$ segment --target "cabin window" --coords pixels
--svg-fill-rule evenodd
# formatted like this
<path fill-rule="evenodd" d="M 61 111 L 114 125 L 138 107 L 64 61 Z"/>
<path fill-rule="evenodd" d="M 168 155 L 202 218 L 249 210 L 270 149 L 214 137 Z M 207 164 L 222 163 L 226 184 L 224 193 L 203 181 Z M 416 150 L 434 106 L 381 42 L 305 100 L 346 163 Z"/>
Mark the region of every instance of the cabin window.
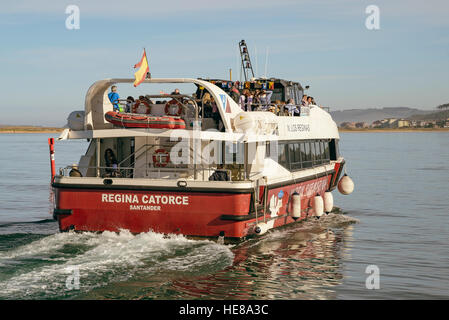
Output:
<path fill-rule="evenodd" d="M 279 143 L 278 146 L 278 152 L 279 160 L 279 164 L 286 168 L 290 168 L 289 167 L 287 159 L 287 144 L 285 143 Z"/>
<path fill-rule="evenodd" d="M 316 157 L 315 144 L 312 140 L 312 142 L 310 142 L 310 150 L 312 165 L 315 165 L 316 163 Z"/>
<path fill-rule="evenodd" d="M 278 144 L 279 156 L 279 163 L 286 168 L 288 168 L 292 171 L 297 171 L 302 169 L 329 163 L 331 155 L 330 144 L 331 140 L 307 140 L 305 141 L 295 141 L 283 142 Z"/>
<path fill-rule="evenodd" d="M 304 167 L 312 167 L 312 157 L 311 153 L 310 142 L 304 142 L 306 161 L 304 161 Z"/>
<path fill-rule="evenodd" d="M 339 152 L 338 141 L 339 140 L 333 139 L 329 142 L 330 156 L 330 160 L 337 160 L 339 156 Z"/>
<path fill-rule="evenodd" d="M 290 143 L 289 146 L 290 166 L 291 170 L 293 170 L 294 171 L 302 168 L 301 160 L 301 156 L 300 143 Z"/>
<path fill-rule="evenodd" d="M 321 143 L 321 141 L 315 141 L 315 158 L 316 156 L 315 164 L 320 165 L 318 164 L 322 164 L 323 161 L 322 160 L 323 156 L 322 158 Z"/>
<path fill-rule="evenodd" d="M 329 143 L 329 141 L 325 141 L 324 143 L 323 141 L 324 153 L 326 162 L 329 162 L 330 160 Z"/>

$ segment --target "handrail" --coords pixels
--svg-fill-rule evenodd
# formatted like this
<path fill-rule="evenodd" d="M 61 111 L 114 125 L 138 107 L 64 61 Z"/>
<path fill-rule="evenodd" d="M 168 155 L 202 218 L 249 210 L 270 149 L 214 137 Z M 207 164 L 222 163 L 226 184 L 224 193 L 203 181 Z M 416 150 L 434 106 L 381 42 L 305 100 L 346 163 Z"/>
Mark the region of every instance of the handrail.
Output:
<path fill-rule="evenodd" d="M 111 170 L 111 175 L 103 174 L 101 178 L 130 178 L 130 177 L 121 173 L 121 171 L 126 170 L 134 170 L 137 168 L 131 167 L 123 167 L 119 168 L 100 166 L 101 167 L 91 166 L 76 166 L 76 168 L 97 169 Z M 221 169 L 203 166 L 197 168 L 194 170 L 202 172 L 201 179 L 193 178 L 193 180 L 205 181 L 209 181 L 209 177 L 211 176 L 214 171 L 223 171 L 227 172 L 230 181 L 248 181 L 246 178 L 232 180 L 232 169 Z M 165 178 L 160 176 L 161 173 L 186 173 L 190 175 L 188 176 L 193 176 L 194 172 L 193 168 L 187 167 L 171 167 L 167 168 L 159 167 L 157 168 L 146 168 L 149 172 L 158 173 L 160 179 L 171 179 L 169 178 Z M 69 166 L 59 168 L 59 176 L 63 176 L 65 177 L 69 176 L 69 171 L 75 167 L 69 165 Z M 243 169 L 238 171 L 243 172 Z M 243 177 L 245 175 L 240 175 Z M 137 179 L 133 177 L 132 179 Z M 206 175 L 206 171 L 208 172 Z"/>
<path fill-rule="evenodd" d="M 279 104 L 271 103 L 267 105 L 268 104 L 255 103 L 251 103 L 251 107 L 256 106 L 255 110 L 247 111 L 248 112 L 260 111 L 271 112 L 269 109 L 272 107 L 275 107 L 276 112 L 272 112 L 275 114 L 279 116 L 292 116 L 289 111 L 286 115 L 283 109 L 285 107 L 288 105 L 290 106 L 299 107 L 300 111 L 300 116 L 309 116 L 310 114 L 310 107 L 308 106 L 303 106 L 299 104 Z M 242 111 L 244 111 L 243 108 Z"/>

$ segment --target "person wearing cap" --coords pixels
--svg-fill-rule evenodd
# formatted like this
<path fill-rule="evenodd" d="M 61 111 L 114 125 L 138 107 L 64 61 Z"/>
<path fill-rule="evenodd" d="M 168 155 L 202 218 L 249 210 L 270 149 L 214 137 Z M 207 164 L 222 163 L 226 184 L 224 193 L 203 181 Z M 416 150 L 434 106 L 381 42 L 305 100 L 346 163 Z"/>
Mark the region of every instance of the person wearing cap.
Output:
<path fill-rule="evenodd" d="M 82 175 L 80 171 L 78 169 L 78 165 L 76 164 L 72 164 L 72 168 L 70 172 L 69 171 L 69 176 L 72 177 L 82 177 Z"/>

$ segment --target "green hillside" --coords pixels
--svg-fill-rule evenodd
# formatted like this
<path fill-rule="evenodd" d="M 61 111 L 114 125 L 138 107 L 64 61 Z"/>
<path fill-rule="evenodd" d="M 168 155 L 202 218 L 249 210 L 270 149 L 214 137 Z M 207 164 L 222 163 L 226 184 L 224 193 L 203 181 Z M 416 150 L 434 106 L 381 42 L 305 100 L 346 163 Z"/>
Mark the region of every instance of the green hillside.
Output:
<path fill-rule="evenodd" d="M 414 115 L 408 118 L 411 120 L 444 120 L 449 118 L 449 110 L 445 110 L 443 111 L 438 111 L 431 113 L 419 115 Z"/>

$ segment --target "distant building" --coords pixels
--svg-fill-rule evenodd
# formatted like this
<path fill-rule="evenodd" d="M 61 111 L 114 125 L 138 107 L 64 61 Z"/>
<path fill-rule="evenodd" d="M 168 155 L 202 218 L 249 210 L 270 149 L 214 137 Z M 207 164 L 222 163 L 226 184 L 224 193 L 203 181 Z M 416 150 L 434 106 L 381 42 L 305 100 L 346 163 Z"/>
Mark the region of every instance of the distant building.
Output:
<path fill-rule="evenodd" d="M 379 128 L 382 127 L 382 122 L 379 120 L 377 120 L 373 122 L 371 126 L 371 127 L 375 128 Z"/>
<path fill-rule="evenodd" d="M 390 124 L 391 127 L 396 128 L 403 128 L 410 127 L 411 125 L 409 120 L 403 119 L 399 119 Z"/>
<path fill-rule="evenodd" d="M 344 122 L 340 124 L 340 126 L 341 128 L 354 129 L 356 128 L 355 122 Z"/>
<path fill-rule="evenodd" d="M 364 128 L 368 128 L 369 126 L 369 124 L 365 122 L 359 122 L 355 123 L 355 128 L 360 128 L 360 129 Z"/>
<path fill-rule="evenodd" d="M 444 123 L 444 127 L 443 125 L 444 128 L 449 128 L 449 118 L 447 118 Z"/>

